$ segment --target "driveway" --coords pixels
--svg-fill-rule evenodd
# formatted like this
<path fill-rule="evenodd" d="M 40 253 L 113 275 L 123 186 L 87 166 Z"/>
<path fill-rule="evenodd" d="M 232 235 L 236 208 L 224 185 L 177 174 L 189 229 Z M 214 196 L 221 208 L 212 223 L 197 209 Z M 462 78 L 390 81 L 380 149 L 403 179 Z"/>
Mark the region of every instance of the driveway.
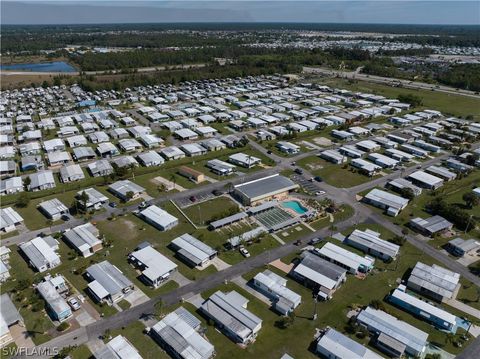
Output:
<path fill-rule="evenodd" d="M 186 303 L 187 302 L 193 305 L 197 308 L 201 308 L 199 307 L 203 304 L 204 300 L 204 299 L 200 294 L 196 294 L 186 299 Z"/>
<path fill-rule="evenodd" d="M 137 287 L 134 287 L 136 288 L 123 298 L 130 303 L 132 307 L 140 304 L 145 302 L 149 300 L 149 297 L 142 291 Z"/>
<path fill-rule="evenodd" d="M 443 302 L 463 312 L 475 317 L 475 318 L 480 319 L 480 310 L 479 310 L 461 302 L 455 299 L 445 299 Z"/>
<path fill-rule="evenodd" d="M 279 259 L 276 260 L 271 262 L 270 265 L 282 271 L 287 274 L 290 273 L 293 268 L 294 265 L 292 263 L 287 265 Z"/>
<path fill-rule="evenodd" d="M 75 319 L 81 327 L 82 326 L 86 326 L 95 322 L 96 320 L 83 308 L 82 307 L 75 315 Z"/>
<path fill-rule="evenodd" d="M 243 277 L 239 276 L 234 278 L 231 281 L 254 296 L 255 297 L 269 306 L 272 304 L 270 299 L 258 291 L 251 287 Z"/>
<path fill-rule="evenodd" d="M 172 281 L 173 280 L 178 283 L 178 285 L 181 287 L 190 284 L 192 281 L 187 278 L 177 271 L 170 275 Z"/>
<path fill-rule="evenodd" d="M 216 257 L 211 260 L 211 265 L 216 266 L 214 267 L 219 271 L 229 268 L 231 265 L 227 263 L 221 259 L 217 257 Z"/>
<path fill-rule="evenodd" d="M 19 348 L 23 347 L 26 348 L 31 348 L 35 347 L 35 345 L 31 338 L 29 336 L 27 331 L 25 327 L 20 325 L 21 324 L 15 324 L 8 329 L 10 329 L 10 333 L 14 341 Z"/>

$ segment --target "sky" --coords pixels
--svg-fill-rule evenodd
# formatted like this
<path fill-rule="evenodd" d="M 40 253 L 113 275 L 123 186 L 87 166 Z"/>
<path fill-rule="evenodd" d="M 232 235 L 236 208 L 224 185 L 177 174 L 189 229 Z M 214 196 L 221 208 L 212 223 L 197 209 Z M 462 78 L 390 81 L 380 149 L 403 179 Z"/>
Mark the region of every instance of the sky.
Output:
<path fill-rule="evenodd" d="M 90 24 L 113 23 L 161 23 L 184 22 L 277 22 L 344 23 L 439 24 L 480 25 L 480 0 L 456 1 L 443 0 L 431 1 L 410 0 L 354 1 L 340 0 L 320 1 L 272 1 L 224 0 L 220 1 L 184 0 L 168 1 L 164 0 L 150 1 L 136 1 L 130 0 L 104 1 L 100 0 L 94 1 L 70 0 L 47 1 L 43 0 L 17 1 L 0 0 L 2 24 Z"/>

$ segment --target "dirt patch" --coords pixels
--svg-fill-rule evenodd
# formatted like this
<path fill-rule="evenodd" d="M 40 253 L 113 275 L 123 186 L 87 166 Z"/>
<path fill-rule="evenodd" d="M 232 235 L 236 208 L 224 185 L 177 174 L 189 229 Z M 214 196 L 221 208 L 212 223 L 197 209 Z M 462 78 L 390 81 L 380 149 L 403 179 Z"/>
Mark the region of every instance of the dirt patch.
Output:
<path fill-rule="evenodd" d="M 316 164 L 310 163 L 305 166 L 311 171 L 318 170 L 319 170 L 323 168 L 324 168 L 324 166 L 320 164 Z"/>
<path fill-rule="evenodd" d="M 318 145 L 324 147 L 330 146 L 332 145 L 332 141 L 329 139 L 325 137 L 317 137 L 313 139 L 313 143 L 314 142 Z"/>
<path fill-rule="evenodd" d="M 104 226 L 104 231 L 109 232 L 113 234 L 121 234 L 122 238 L 126 240 L 130 240 L 135 239 L 138 233 L 138 229 L 135 223 L 129 220 L 123 219 L 116 219 L 116 220 L 105 222 Z"/>

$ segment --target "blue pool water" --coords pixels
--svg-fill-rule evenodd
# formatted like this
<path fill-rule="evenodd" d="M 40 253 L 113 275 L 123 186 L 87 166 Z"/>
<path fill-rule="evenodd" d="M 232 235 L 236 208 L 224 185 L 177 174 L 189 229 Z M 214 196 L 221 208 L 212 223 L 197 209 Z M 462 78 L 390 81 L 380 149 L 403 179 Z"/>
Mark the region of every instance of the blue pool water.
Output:
<path fill-rule="evenodd" d="M 297 213 L 299 214 L 303 214 L 307 212 L 308 210 L 304 207 L 297 201 L 286 201 L 281 204 L 286 208 L 289 208 L 293 210 Z"/>
<path fill-rule="evenodd" d="M 43 72 L 63 72 L 68 73 L 77 71 L 75 68 L 66 62 L 62 61 L 55 61 L 57 62 L 35 63 L 26 63 L 6 65 L 1 65 L 0 68 L 1 70 L 16 71 Z"/>

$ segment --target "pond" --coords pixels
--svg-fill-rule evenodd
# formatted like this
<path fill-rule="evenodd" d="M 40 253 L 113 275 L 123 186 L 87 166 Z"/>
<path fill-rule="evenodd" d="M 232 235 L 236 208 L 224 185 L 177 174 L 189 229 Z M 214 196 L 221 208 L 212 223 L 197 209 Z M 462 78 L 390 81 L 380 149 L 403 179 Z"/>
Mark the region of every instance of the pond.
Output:
<path fill-rule="evenodd" d="M 77 70 L 72 66 L 68 63 L 63 61 L 58 61 L 54 62 L 34 63 L 21 63 L 17 64 L 1 65 L 0 70 L 11 71 L 40 72 L 63 72 L 67 73 L 76 72 Z"/>

